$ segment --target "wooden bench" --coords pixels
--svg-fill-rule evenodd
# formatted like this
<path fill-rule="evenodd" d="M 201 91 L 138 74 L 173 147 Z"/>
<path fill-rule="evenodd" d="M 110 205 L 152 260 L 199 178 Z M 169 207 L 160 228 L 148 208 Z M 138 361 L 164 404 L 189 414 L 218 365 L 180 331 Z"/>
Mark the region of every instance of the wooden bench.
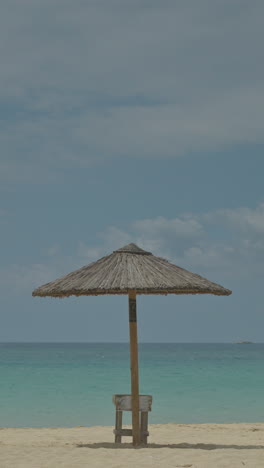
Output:
<path fill-rule="evenodd" d="M 122 415 L 123 411 L 132 411 L 131 395 L 113 395 L 112 399 L 114 404 L 116 408 L 116 416 L 114 433 L 115 435 L 115 443 L 121 443 L 122 436 L 132 436 L 132 429 L 122 429 Z M 148 427 L 148 412 L 151 411 L 152 399 L 152 395 L 139 395 L 139 410 L 141 414 L 140 424 L 141 436 L 141 442 L 147 445 L 147 437 L 149 436 Z"/>

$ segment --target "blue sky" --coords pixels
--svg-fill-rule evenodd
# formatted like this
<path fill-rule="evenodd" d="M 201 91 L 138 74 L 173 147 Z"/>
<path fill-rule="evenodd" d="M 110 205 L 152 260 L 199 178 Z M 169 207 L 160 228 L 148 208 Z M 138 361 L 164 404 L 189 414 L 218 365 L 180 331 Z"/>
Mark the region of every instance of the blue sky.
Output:
<path fill-rule="evenodd" d="M 0 233 L 1 243 L 0 284 L 1 299 L 0 318 L 0 341 L 128 341 L 127 297 L 72 298 L 63 300 L 31 298 L 31 292 L 35 287 L 84 265 L 129 242 L 133 242 L 190 270 L 233 290 L 231 297 L 138 297 L 139 337 L 141 341 L 223 342 L 244 339 L 264 341 L 264 315 L 262 294 L 264 265 L 264 192 L 263 188 L 264 108 L 263 24 L 264 6 L 262 1 L 211 0 L 157 1 L 103 0 L 91 1 L 45 0 L 12 0 L 0 7 L 1 70 L 0 77 Z"/>

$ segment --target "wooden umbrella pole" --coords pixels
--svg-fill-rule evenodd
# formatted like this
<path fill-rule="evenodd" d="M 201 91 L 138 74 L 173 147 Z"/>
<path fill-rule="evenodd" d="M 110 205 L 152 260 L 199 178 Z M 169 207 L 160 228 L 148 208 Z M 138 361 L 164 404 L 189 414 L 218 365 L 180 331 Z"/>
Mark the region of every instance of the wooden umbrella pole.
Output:
<path fill-rule="evenodd" d="M 139 388 L 138 365 L 138 352 L 137 329 L 137 323 L 136 300 L 136 292 L 129 292 L 129 317 L 130 339 L 130 358 L 131 380 L 132 409 L 132 427 L 133 445 L 135 446 L 140 444 L 140 434 L 139 411 Z"/>

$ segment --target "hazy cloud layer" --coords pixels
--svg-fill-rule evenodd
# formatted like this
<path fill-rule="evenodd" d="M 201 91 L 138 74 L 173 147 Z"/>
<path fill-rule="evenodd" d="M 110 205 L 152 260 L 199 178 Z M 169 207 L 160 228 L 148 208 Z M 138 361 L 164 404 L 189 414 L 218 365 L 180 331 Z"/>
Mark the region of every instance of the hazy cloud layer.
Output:
<path fill-rule="evenodd" d="M 84 264 L 94 260 L 129 242 L 134 242 L 157 255 L 164 256 L 184 267 L 203 272 L 212 271 L 227 277 L 235 275 L 239 278 L 253 277 L 263 272 L 264 264 L 264 242 L 263 238 L 264 224 L 264 203 L 253 209 L 245 207 L 232 210 L 221 210 L 204 214 L 185 214 L 173 219 L 168 219 L 161 217 L 136 221 L 132 223 L 125 229 L 121 229 L 112 226 L 99 235 L 102 241 L 100 246 L 87 247 L 84 243 L 80 244 L 78 254 Z"/>
<path fill-rule="evenodd" d="M 81 167 L 107 158 L 122 157 L 174 157 L 244 143 L 263 143 L 264 92 L 263 67 L 263 25 L 264 5 L 262 1 L 208 0 L 153 1 L 107 0 L 87 1 L 51 0 L 12 0 L 1 6 L 0 22 L 1 54 L 0 98 L 0 136 L 1 150 L 0 173 L 2 178 L 28 181 L 36 179 L 56 180 L 60 168 Z"/>
<path fill-rule="evenodd" d="M 5 293 L 10 292 L 10 294 L 20 294 L 21 292 L 25 292 L 29 294 L 33 288 L 40 284 L 45 283 L 49 281 L 53 278 L 56 271 L 56 267 L 42 264 L 22 265 L 18 265 L 14 264 L 9 266 L 5 268 L 0 268 L 0 278 L 1 290 L 5 292 Z"/>

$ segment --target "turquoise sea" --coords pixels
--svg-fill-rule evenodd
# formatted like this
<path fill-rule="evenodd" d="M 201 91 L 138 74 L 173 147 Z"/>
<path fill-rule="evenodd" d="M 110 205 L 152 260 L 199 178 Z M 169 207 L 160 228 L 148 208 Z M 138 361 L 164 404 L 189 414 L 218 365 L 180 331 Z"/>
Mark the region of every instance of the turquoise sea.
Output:
<path fill-rule="evenodd" d="M 99 344 L 0 344 L 0 427 L 28 427 L 112 425 L 114 421 L 114 407 L 112 403 L 112 393 L 130 393 L 129 344 Z M 264 422 L 264 406 L 263 402 L 264 382 L 264 344 L 140 344 L 139 349 L 140 377 L 140 392 L 153 395 L 153 409 L 150 415 L 150 423 L 162 423 L 175 422 L 179 423 Z M 128 413 L 125 422 L 130 423 Z"/>

